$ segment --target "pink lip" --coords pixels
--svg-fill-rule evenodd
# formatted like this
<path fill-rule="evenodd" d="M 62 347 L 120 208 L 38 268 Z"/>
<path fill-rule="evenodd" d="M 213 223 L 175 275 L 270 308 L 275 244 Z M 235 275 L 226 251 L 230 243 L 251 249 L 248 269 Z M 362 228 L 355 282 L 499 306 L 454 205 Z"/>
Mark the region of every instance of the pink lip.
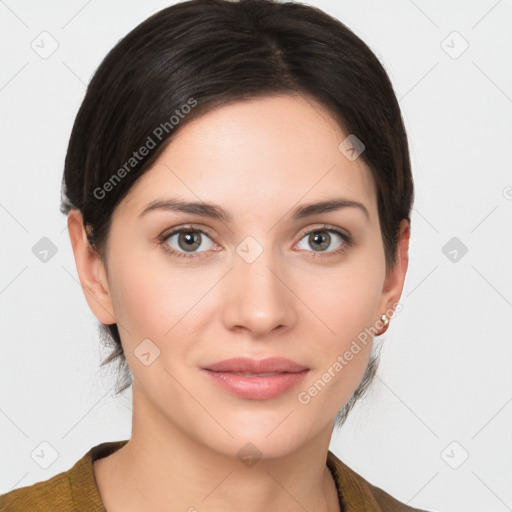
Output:
<path fill-rule="evenodd" d="M 219 372 L 238 372 L 261 373 L 282 372 L 292 373 L 301 372 L 310 369 L 286 358 L 275 357 L 258 360 L 246 357 L 238 357 L 217 362 L 203 367 L 204 369 Z"/>
<path fill-rule="evenodd" d="M 241 357 L 221 361 L 202 368 L 203 372 L 213 379 L 216 384 L 228 391 L 243 398 L 261 400 L 272 398 L 278 396 L 298 384 L 308 373 L 309 369 L 288 359 L 282 358 L 270 358 L 259 360 Z M 268 373 L 277 373 L 277 375 L 265 376 L 245 376 L 240 373 L 251 373 L 255 374 Z"/>

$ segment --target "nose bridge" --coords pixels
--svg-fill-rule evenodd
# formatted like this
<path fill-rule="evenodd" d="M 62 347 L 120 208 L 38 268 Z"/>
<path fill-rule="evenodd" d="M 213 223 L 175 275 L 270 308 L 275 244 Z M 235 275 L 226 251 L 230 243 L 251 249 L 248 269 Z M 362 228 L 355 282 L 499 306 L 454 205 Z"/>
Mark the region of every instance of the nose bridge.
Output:
<path fill-rule="evenodd" d="M 263 243 L 249 236 L 238 245 L 233 260 L 233 270 L 230 274 L 229 281 L 230 293 L 228 294 L 230 302 L 226 303 L 225 320 L 229 327 L 242 326 L 252 331 L 256 335 L 261 335 L 272 330 L 280 325 L 289 326 L 293 319 L 291 297 L 291 293 L 283 283 L 287 280 L 283 273 L 281 263 L 278 259 L 278 254 L 269 247 L 263 247 Z M 267 237 L 267 244 L 271 237 Z"/>

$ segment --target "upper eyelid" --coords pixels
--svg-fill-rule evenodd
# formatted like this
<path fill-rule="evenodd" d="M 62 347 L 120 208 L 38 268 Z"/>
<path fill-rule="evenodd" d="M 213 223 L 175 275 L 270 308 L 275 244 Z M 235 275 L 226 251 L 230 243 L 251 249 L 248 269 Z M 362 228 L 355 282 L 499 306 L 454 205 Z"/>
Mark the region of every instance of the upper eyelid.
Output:
<path fill-rule="evenodd" d="M 199 232 L 206 235 L 207 236 L 211 239 L 212 239 L 212 235 L 208 232 L 208 230 L 199 227 L 193 226 L 187 226 L 189 225 L 170 229 L 169 231 L 164 231 L 164 233 L 158 238 L 165 239 L 166 239 L 170 237 L 183 231 L 192 231 Z"/>

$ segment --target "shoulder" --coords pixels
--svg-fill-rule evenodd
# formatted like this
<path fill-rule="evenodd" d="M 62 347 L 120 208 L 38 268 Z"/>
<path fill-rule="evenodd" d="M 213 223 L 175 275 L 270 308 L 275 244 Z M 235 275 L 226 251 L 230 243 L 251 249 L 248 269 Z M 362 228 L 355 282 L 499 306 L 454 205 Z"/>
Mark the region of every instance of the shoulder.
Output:
<path fill-rule="evenodd" d="M 73 512 L 77 510 L 86 510 L 90 512 L 105 512 L 104 507 L 96 483 L 93 468 L 93 462 L 114 452 L 128 442 L 127 440 L 105 442 L 93 447 L 86 453 L 69 469 L 54 476 L 47 480 L 13 490 L 0 496 L 0 512 Z"/>
<path fill-rule="evenodd" d="M 341 499 L 344 505 L 347 510 L 362 510 L 376 512 L 430 512 L 428 511 L 411 507 L 401 502 L 380 488 L 370 483 L 335 456 L 330 450 L 327 459 L 327 465 L 332 472 L 341 494 Z"/>
<path fill-rule="evenodd" d="M 0 496 L 0 512 L 23 512 L 27 511 L 52 512 L 59 509 L 63 512 L 71 509 L 65 507 L 72 504 L 72 496 L 70 484 L 66 472 L 63 472 L 45 481 L 39 482 L 29 486 L 18 488 Z"/>
<path fill-rule="evenodd" d="M 365 480 L 366 484 L 370 490 L 381 508 L 382 512 L 430 512 L 423 509 L 419 509 L 411 507 L 399 501 L 392 496 L 381 489 L 369 483 Z"/>

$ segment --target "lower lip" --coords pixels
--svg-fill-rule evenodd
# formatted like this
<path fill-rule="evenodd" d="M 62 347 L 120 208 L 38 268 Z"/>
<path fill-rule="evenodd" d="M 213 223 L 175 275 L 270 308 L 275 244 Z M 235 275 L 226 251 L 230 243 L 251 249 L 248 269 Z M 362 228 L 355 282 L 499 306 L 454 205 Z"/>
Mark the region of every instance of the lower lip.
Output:
<path fill-rule="evenodd" d="M 282 373 L 278 375 L 263 377 L 251 377 L 238 375 L 228 372 L 220 372 L 208 370 L 202 370 L 218 385 L 222 388 L 236 395 L 246 399 L 263 400 L 272 398 L 278 396 L 297 385 L 301 382 L 309 371 L 307 370 L 295 373 Z"/>

